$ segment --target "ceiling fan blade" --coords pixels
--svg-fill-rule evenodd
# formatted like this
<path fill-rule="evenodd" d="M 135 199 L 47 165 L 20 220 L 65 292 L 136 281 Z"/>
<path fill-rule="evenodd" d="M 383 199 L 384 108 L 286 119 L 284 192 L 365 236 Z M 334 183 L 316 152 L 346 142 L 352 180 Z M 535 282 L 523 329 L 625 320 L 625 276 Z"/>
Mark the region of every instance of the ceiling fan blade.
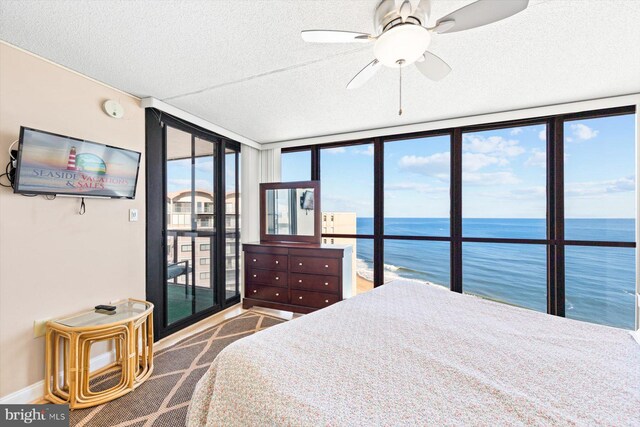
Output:
<path fill-rule="evenodd" d="M 437 81 L 441 80 L 449 74 L 452 70 L 450 66 L 440 58 L 434 54 L 427 51 L 425 51 L 423 55 L 423 60 L 415 63 L 416 66 L 423 75 L 432 80 Z"/>
<path fill-rule="evenodd" d="M 306 30 L 301 32 L 302 39 L 307 42 L 314 43 L 343 43 L 364 42 L 368 42 L 374 38 L 371 35 L 364 33 L 345 31 L 333 30 Z"/>
<path fill-rule="evenodd" d="M 355 89 L 360 87 L 374 76 L 381 66 L 382 64 L 376 59 L 368 64 L 357 74 L 353 77 L 346 87 L 348 89 Z"/>
<path fill-rule="evenodd" d="M 461 31 L 489 24 L 509 17 L 526 9 L 530 0 L 478 0 L 447 15 L 441 18 L 436 22 L 435 31 L 439 33 L 449 33 Z M 445 26 L 442 30 L 438 30 L 438 26 L 445 21 L 454 21 L 455 24 L 451 26 Z"/>

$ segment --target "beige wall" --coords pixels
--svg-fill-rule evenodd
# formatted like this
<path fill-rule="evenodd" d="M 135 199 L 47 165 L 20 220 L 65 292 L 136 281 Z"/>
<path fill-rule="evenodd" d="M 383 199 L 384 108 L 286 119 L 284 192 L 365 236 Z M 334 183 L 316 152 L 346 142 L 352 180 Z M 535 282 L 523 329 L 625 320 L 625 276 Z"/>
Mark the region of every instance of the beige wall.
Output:
<path fill-rule="evenodd" d="M 38 197 L 15 196 L 9 188 L 0 188 L 0 398 L 43 380 L 44 338 L 33 338 L 33 320 L 60 316 L 126 297 L 145 298 L 145 192 L 143 155 L 136 200 L 108 200 L 88 199 L 86 215 L 78 216 L 79 198 L 61 198 L 51 201 Z M 3 173 L 9 158 L 7 151 L 9 144 L 17 139 L 22 125 L 143 152 L 145 143 L 144 110 L 139 107 L 138 100 L 0 42 L 0 164 Z M 110 118 L 101 111 L 101 103 L 107 99 L 116 99 L 125 107 L 125 117 L 119 120 Z M 128 222 L 129 208 L 138 208 L 139 222 Z"/>

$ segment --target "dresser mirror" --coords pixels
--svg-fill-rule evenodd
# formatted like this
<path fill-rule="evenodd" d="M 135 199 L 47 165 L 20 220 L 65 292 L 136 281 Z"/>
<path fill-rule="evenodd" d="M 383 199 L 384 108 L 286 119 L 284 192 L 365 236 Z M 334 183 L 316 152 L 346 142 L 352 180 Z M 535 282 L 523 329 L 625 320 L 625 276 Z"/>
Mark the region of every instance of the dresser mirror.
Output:
<path fill-rule="evenodd" d="M 291 242 L 320 243 L 321 239 L 320 223 L 321 219 L 320 202 L 320 188 L 319 181 L 300 181 L 296 182 L 265 183 L 260 185 L 260 233 L 262 242 Z"/>

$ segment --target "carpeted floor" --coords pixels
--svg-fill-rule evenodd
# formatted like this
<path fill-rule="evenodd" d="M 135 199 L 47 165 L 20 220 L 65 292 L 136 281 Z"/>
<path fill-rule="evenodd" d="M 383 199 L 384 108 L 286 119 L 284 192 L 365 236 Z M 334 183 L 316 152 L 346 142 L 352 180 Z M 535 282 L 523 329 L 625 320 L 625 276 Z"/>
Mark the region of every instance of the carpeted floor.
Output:
<path fill-rule="evenodd" d="M 261 330 L 286 321 L 255 311 L 249 311 L 183 340 L 155 354 L 153 375 L 134 391 L 106 404 L 90 408 L 71 411 L 70 418 L 70 426 L 105 427 L 140 427 L 144 426 L 165 427 L 180 427 L 185 425 L 186 414 L 191 396 L 197 382 L 207 370 L 214 359 L 221 350 L 233 342 Z M 107 388 L 110 383 L 119 379 L 112 374 L 93 379 L 91 389 Z"/>

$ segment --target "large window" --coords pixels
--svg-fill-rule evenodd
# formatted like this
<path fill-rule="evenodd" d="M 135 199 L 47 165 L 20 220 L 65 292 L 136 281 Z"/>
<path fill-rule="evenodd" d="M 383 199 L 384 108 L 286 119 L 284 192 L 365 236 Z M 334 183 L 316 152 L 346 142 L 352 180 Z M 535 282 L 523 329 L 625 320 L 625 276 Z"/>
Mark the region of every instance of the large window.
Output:
<path fill-rule="evenodd" d="M 462 243 L 462 282 L 464 292 L 486 298 L 543 312 L 547 312 L 547 190 L 547 125 L 543 122 L 532 125 L 474 130 L 462 133 L 461 167 L 462 175 L 462 236 L 481 240 L 473 242 Z M 539 239 L 538 243 L 523 244 L 523 239 Z"/>
<path fill-rule="evenodd" d="M 566 277 L 565 294 L 566 305 L 565 314 L 569 318 L 591 321 L 624 328 L 634 329 L 636 263 L 634 246 L 636 229 L 636 185 L 635 118 L 633 114 L 593 118 L 580 118 L 566 121 L 563 127 L 564 141 L 564 238 L 572 244 L 565 248 Z"/>
<path fill-rule="evenodd" d="M 547 288 L 546 265 L 547 250 L 545 245 L 532 244 L 480 243 L 463 243 L 463 286 L 464 292 L 485 298 L 543 312 L 547 312 L 547 300 L 546 296 Z"/>
<path fill-rule="evenodd" d="M 284 182 L 306 181 L 311 180 L 311 150 L 303 150 L 299 151 L 283 152 L 281 156 L 281 181 Z"/>
<path fill-rule="evenodd" d="M 635 138 L 634 114 L 600 118 L 571 120 L 564 123 L 565 217 L 565 236 L 567 240 L 618 241 L 635 242 L 635 222 L 636 212 L 635 189 L 636 185 Z"/>
<path fill-rule="evenodd" d="M 365 236 L 373 234 L 373 208 L 374 168 L 373 143 L 325 148 L 319 149 L 320 165 L 322 224 L 322 233 L 328 243 L 349 244 L 353 247 L 352 268 L 355 287 L 352 291 L 352 295 L 373 289 L 373 241 Z M 345 173 L 348 169 L 350 178 L 345 180 Z"/>
<path fill-rule="evenodd" d="M 373 205 L 374 169 L 373 144 L 356 145 L 327 148 L 320 149 L 321 208 L 323 212 L 331 213 L 327 223 L 323 222 L 323 227 L 327 228 L 326 234 L 373 234 Z M 348 179 L 345 178 L 348 170 Z M 353 220 L 355 216 L 355 225 Z"/>
<path fill-rule="evenodd" d="M 305 147 L 304 171 L 322 182 L 323 241 L 355 245 L 354 269 L 357 273 L 359 292 L 368 278 L 376 287 L 393 280 L 411 280 L 448 287 L 452 290 L 529 309 L 581 320 L 630 329 L 636 327 L 636 176 L 635 108 L 621 108 L 482 125 L 405 135 L 397 135 L 328 146 Z M 283 176 L 293 173 L 288 163 L 283 161 Z M 293 155 L 284 150 L 283 156 Z"/>
<path fill-rule="evenodd" d="M 546 185 L 546 124 L 529 126 L 518 126 L 480 131 L 464 132 L 462 138 L 462 198 L 463 236 L 474 237 L 535 238 L 543 240 L 546 236 L 546 216 L 547 212 Z"/>
<path fill-rule="evenodd" d="M 451 139 L 449 134 L 440 136 L 410 139 L 386 142 L 384 146 L 384 231 L 385 235 L 426 236 L 450 236 L 450 151 Z"/>

